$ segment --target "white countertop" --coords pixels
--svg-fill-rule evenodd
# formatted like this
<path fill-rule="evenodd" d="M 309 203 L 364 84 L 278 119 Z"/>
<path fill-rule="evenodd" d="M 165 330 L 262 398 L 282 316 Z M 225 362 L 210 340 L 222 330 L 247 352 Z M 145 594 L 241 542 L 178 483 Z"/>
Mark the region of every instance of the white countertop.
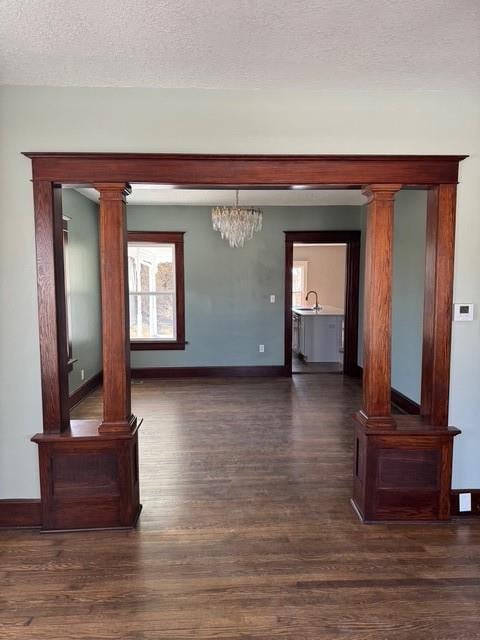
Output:
<path fill-rule="evenodd" d="M 344 316 L 344 310 L 338 307 L 327 305 L 320 305 L 320 309 L 318 310 L 299 308 L 292 308 L 292 312 L 298 315 L 305 316 Z"/>

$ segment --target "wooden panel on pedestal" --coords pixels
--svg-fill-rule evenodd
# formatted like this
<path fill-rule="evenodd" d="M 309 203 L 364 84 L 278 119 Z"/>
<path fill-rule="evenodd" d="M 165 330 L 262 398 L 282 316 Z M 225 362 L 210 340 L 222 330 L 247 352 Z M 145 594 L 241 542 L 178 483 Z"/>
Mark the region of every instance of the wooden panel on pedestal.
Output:
<path fill-rule="evenodd" d="M 453 439 L 459 432 L 456 428 L 441 430 L 425 426 L 417 416 L 396 416 L 397 428 L 393 430 L 369 429 L 357 422 L 355 429 L 354 485 L 353 503 L 359 515 L 364 522 L 384 521 L 447 520 L 450 516 L 450 494 Z"/>
<path fill-rule="evenodd" d="M 39 445 L 43 529 L 48 530 L 131 527 L 135 525 L 140 511 L 138 467 L 138 427 L 128 434 L 99 435 L 98 430 L 98 421 L 72 421 L 71 431 L 67 434 L 56 436 L 38 434 L 31 439 Z"/>

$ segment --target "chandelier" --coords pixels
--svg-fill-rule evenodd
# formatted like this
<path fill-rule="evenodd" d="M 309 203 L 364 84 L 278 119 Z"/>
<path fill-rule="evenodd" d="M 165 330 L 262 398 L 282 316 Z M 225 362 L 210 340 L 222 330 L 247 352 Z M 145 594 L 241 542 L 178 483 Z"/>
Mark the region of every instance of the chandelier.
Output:
<path fill-rule="evenodd" d="M 261 209 L 253 207 L 240 207 L 238 201 L 239 193 L 236 189 L 235 196 L 235 206 L 217 206 L 212 209 L 212 219 L 213 229 L 220 232 L 222 238 L 229 242 L 230 247 L 243 247 L 246 240 L 251 240 L 255 232 L 261 231 L 263 214 Z"/>

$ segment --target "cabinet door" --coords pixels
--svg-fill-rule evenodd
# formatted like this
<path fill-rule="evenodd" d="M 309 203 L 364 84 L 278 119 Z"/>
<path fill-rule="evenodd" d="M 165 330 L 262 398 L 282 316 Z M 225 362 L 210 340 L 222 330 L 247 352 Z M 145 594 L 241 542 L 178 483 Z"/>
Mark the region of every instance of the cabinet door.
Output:
<path fill-rule="evenodd" d="M 309 355 L 308 352 L 307 335 L 308 323 L 306 318 L 300 315 L 299 320 L 299 354 L 300 352 L 306 361 Z"/>
<path fill-rule="evenodd" d="M 299 350 L 299 316 L 295 314 L 292 314 L 292 351 L 297 354 Z"/>

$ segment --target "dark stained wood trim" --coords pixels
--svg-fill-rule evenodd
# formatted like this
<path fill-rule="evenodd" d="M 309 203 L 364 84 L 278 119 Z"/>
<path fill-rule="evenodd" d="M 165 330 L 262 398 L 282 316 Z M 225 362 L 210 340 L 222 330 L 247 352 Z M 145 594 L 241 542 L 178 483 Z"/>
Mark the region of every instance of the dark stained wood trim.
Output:
<path fill-rule="evenodd" d="M 344 244 L 353 243 L 360 243 L 361 232 L 358 230 L 311 230 L 303 231 L 287 230 L 283 232 L 287 241 L 294 243 L 340 243 Z"/>
<path fill-rule="evenodd" d="M 285 302 L 284 311 L 284 367 L 290 377 L 292 374 L 292 327 L 293 323 L 292 312 L 292 302 L 293 298 L 292 291 L 293 248 L 294 246 L 294 241 L 289 239 L 286 234 L 285 241 L 284 290 L 284 298 Z"/>
<path fill-rule="evenodd" d="M 460 490 L 451 490 L 451 516 L 463 518 L 468 517 L 480 517 L 480 489 L 464 489 Z M 460 494 L 464 494 L 469 492 L 471 495 L 471 511 L 460 511 L 459 504 L 459 498 Z"/>
<path fill-rule="evenodd" d="M 216 366 L 194 367 L 163 367 L 141 368 L 132 368 L 131 374 L 133 379 L 160 378 L 190 378 L 194 377 L 209 378 L 226 378 L 249 377 L 281 377 L 289 375 L 284 366 L 278 365 L 271 366 Z"/>
<path fill-rule="evenodd" d="M 184 236 L 186 232 L 182 231 L 140 231 L 128 230 L 128 240 L 134 242 L 153 242 L 175 244 L 184 244 Z"/>
<path fill-rule="evenodd" d="M 134 351 L 157 350 L 185 350 L 185 346 L 189 343 L 185 341 L 185 284 L 184 261 L 184 232 L 144 231 L 128 231 L 128 242 L 135 242 L 166 243 L 175 244 L 175 268 L 176 290 L 176 310 L 177 336 L 175 341 L 148 341 L 130 340 L 130 349 Z"/>
<path fill-rule="evenodd" d="M 420 404 L 416 402 L 397 390 L 392 387 L 391 390 L 391 403 L 403 411 L 404 413 L 412 415 L 420 415 Z"/>
<path fill-rule="evenodd" d="M 22 527 L 31 528 L 38 528 L 42 526 L 42 512 L 40 499 L 0 499 L 0 528 L 18 528 Z"/>
<path fill-rule="evenodd" d="M 360 266 L 360 248 L 361 234 L 359 231 L 357 237 L 347 242 L 346 267 L 345 313 L 344 330 L 344 374 L 354 376 L 357 366 L 358 352 L 359 310 L 359 288 Z"/>
<path fill-rule="evenodd" d="M 458 183 L 458 163 L 467 156 L 420 156 L 310 155 L 222 155 L 166 154 L 79 153 L 25 152 L 26 156 L 32 159 L 34 179 L 65 183 L 88 184 L 96 182 L 152 182 L 186 186 L 289 186 L 293 185 L 324 186 L 344 185 L 355 186 L 371 183 L 400 183 L 404 185 L 431 185 L 441 183 Z"/>
<path fill-rule="evenodd" d="M 103 380 L 103 372 L 101 371 L 96 374 L 87 380 L 77 389 L 70 395 L 69 401 L 71 409 L 87 396 L 91 393 L 98 387 L 102 384 Z"/>
<path fill-rule="evenodd" d="M 34 195 L 37 278 L 39 330 L 42 391 L 43 427 L 45 432 L 52 433 L 67 430 L 69 425 L 67 330 L 63 241 L 63 224 L 61 194 L 61 189 L 47 181 L 35 181 L 33 185 Z"/>
<path fill-rule="evenodd" d="M 361 232 L 357 230 L 325 230 L 321 231 L 285 231 L 285 287 L 284 298 L 285 302 L 284 315 L 284 367 L 291 375 L 292 371 L 292 283 L 293 249 L 294 243 L 343 243 L 347 244 L 346 259 L 345 321 L 344 336 L 344 374 L 349 375 L 356 375 L 358 342 L 359 286 Z"/>
<path fill-rule="evenodd" d="M 188 345 L 187 341 L 183 342 L 175 341 L 147 341 L 149 340 L 142 341 L 138 340 L 132 341 L 131 339 L 130 343 L 130 347 L 131 351 L 152 351 L 159 350 L 163 351 L 178 350 L 185 350 L 186 345 Z"/>
<path fill-rule="evenodd" d="M 456 185 L 436 185 L 429 190 L 427 205 L 426 254 L 423 338 L 421 414 L 427 422 L 440 427 L 448 426 L 450 369 L 453 293 L 456 196 Z"/>

